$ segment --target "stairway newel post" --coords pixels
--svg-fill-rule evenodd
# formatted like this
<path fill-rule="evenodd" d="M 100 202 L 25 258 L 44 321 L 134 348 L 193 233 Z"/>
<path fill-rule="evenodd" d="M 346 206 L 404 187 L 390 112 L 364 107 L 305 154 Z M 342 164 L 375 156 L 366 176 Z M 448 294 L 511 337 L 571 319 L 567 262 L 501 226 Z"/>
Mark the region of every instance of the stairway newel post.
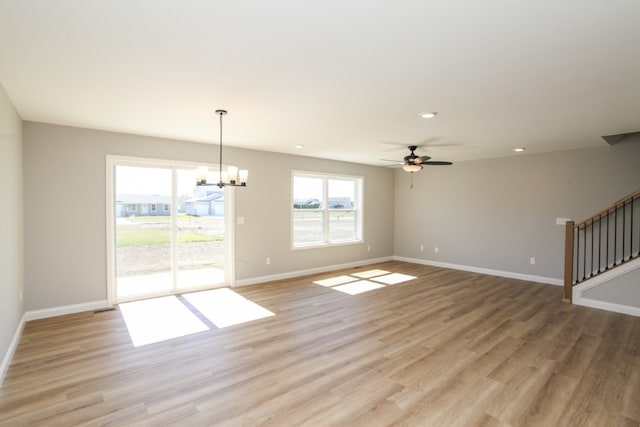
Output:
<path fill-rule="evenodd" d="M 565 224 L 565 242 L 564 283 L 563 302 L 571 304 L 572 302 L 573 274 L 574 254 L 574 233 L 575 221 L 567 221 Z"/>

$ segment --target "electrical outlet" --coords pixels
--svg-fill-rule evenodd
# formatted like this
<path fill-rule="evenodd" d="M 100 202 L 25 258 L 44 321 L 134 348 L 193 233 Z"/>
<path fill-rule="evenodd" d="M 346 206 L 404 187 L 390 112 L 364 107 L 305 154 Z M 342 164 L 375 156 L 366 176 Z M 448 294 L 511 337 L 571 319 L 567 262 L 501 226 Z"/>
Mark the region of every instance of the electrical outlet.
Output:
<path fill-rule="evenodd" d="M 21 289 L 19 292 L 19 301 L 22 302 L 23 300 L 23 292 Z"/>
<path fill-rule="evenodd" d="M 530 264 L 534 265 L 536 262 L 536 261 L 535 257 L 530 257 Z"/>
<path fill-rule="evenodd" d="M 367 247 L 367 251 L 370 252 L 371 251 L 371 247 L 369 244 Z"/>
<path fill-rule="evenodd" d="M 419 249 L 421 250 L 419 251 L 424 251 L 424 246 L 422 245 L 420 245 Z"/>
<path fill-rule="evenodd" d="M 271 259 L 270 257 L 266 257 L 266 264 L 269 265 L 271 264 Z"/>
<path fill-rule="evenodd" d="M 439 253 L 439 248 L 438 247 L 434 247 L 434 253 L 437 253 L 435 254 Z"/>

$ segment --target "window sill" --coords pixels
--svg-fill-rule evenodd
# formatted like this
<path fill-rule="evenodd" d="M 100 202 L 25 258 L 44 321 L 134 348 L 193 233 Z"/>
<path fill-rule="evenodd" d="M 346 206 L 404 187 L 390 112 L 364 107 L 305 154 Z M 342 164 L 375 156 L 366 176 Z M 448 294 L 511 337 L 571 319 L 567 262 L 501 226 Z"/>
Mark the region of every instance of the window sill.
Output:
<path fill-rule="evenodd" d="M 327 242 L 321 243 L 313 243 L 295 246 L 293 245 L 291 249 L 295 251 L 300 250 L 314 249 L 323 248 L 335 247 L 353 245 L 364 244 L 363 240 L 358 240 L 340 241 L 325 243 Z"/>

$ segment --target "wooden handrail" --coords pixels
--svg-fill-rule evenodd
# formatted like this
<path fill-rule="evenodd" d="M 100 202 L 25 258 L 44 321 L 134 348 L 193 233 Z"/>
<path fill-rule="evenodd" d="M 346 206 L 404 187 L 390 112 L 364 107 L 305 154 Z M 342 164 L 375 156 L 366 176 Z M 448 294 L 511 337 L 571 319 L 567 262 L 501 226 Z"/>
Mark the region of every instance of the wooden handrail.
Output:
<path fill-rule="evenodd" d="M 604 209 L 584 220 L 579 222 L 575 223 L 578 228 L 583 227 L 587 222 L 595 220 L 596 218 L 600 218 L 602 215 L 607 214 L 612 210 L 614 210 L 625 204 L 630 201 L 640 197 L 640 189 L 633 193 L 624 197 L 613 203 L 608 207 Z"/>

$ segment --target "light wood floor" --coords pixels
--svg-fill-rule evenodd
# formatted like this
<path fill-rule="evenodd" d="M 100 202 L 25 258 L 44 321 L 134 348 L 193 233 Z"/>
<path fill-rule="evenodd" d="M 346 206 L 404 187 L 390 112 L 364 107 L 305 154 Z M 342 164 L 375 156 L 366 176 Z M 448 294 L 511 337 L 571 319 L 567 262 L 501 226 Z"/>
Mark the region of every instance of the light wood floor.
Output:
<path fill-rule="evenodd" d="M 275 313 L 275 316 L 221 329 L 212 326 L 209 331 L 134 349 L 120 311 L 71 315 L 28 322 L 0 393 L 0 426 L 41 425 L 52 426 L 93 425 L 164 425 L 383 426 L 521 425 L 638 426 L 640 421 L 640 318 L 562 304 L 560 287 L 398 262 L 391 262 L 356 269 L 237 289 L 240 294 Z M 311 282 L 339 275 L 361 272 L 373 268 L 416 276 L 417 279 L 356 295 L 349 295 Z"/>

